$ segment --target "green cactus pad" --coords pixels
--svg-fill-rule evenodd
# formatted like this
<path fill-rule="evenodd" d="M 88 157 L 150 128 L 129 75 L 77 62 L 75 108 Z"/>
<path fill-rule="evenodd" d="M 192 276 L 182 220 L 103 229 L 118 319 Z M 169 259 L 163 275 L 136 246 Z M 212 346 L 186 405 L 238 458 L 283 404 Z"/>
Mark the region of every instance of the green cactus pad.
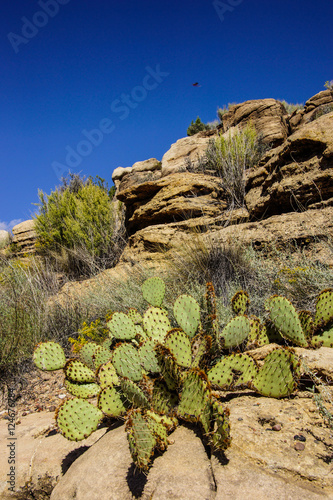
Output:
<path fill-rule="evenodd" d="M 311 340 L 313 333 L 313 320 L 311 312 L 303 310 L 298 312 L 299 319 L 304 333 L 307 340 Z"/>
<path fill-rule="evenodd" d="M 144 329 L 147 334 L 150 338 L 159 342 L 163 342 L 164 339 L 169 330 L 171 330 L 171 325 L 169 320 L 167 316 L 167 312 L 162 309 L 154 307 L 150 307 L 144 315 L 143 319 L 143 323 Z"/>
<path fill-rule="evenodd" d="M 247 309 L 250 303 L 249 294 L 245 291 L 240 291 L 235 294 L 231 300 L 232 309 L 235 315 L 245 315 L 247 311 Z"/>
<path fill-rule="evenodd" d="M 72 441 L 79 441 L 88 437 L 93 432 L 96 430 L 103 417 L 102 411 L 86 401 L 78 398 L 77 398 L 64 401 L 56 411 L 56 420 L 59 431 L 68 439 Z"/>
<path fill-rule="evenodd" d="M 130 450 L 133 460 L 137 467 L 143 470 L 147 470 L 156 445 L 157 444 L 156 439 L 146 419 L 140 410 L 133 410 L 130 414 L 126 423 L 126 428 Z"/>
<path fill-rule="evenodd" d="M 155 411 L 162 414 L 166 414 L 170 412 L 170 411 L 178 402 L 178 395 L 175 393 L 170 391 L 167 386 L 165 382 L 161 380 L 155 380 L 154 383 L 152 397 L 152 406 Z"/>
<path fill-rule="evenodd" d="M 247 386 L 250 381 L 256 376 L 258 371 L 257 366 L 253 359 L 249 355 L 236 353 L 238 354 L 232 354 L 221 359 L 207 374 L 208 380 L 212 385 L 221 389 L 230 388 L 234 389 Z"/>
<path fill-rule="evenodd" d="M 156 422 L 163 425 L 166 429 L 168 433 L 173 431 L 177 426 L 178 424 L 178 420 L 174 417 L 169 417 L 165 415 L 160 415 L 151 410 L 147 410 L 146 413 L 147 417 L 154 420 Z"/>
<path fill-rule="evenodd" d="M 315 347 L 319 347 L 323 346 L 324 347 L 328 347 L 332 348 L 333 346 L 333 323 L 331 326 L 327 326 L 321 334 L 317 335 L 315 335 L 312 339 L 312 345 Z"/>
<path fill-rule="evenodd" d="M 207 380 L 204 372 L 196 369 L 191 369 L 184 378 L 182 391 L 179 405 L 177 411 L 177 415 L 181 418 L 188 421 L 195 422 L 199 420 L 207 411 L 207 406 L 210 406 L 210 393 Z"/>
<path fill-rule="evenodd" d="M 94 359 L 93 357 L 96 350 L 99 346 L 97 343 L 93 342 L 87 342 L 89 343 L 84 344 L 79 353 L 80 360 L 92 370 L 96 369 L 95 368 Z"/>
<path fill-rule="evenodd" d="M 103 346 L 98 346 L 98 347 L 95 351 L 93 358 L 95 369 L 97 369 L 103 364 L 108 362 L 111 358 L 112 354 L 110 350 Z"/>
<path fill-rule="evenodd" d="M 37 367 L 42 370 L 51 371 L 57 370 L 62 368 L 66 365 L 66 360 L 64 352 L 61 346 L 54 342 L 45 342 L 37 345 L 34 352 L 33 357 L 34 362 Z"/>
<path fill-rule="evenodd" d="M 224 409 L 222 404 L 217 401 L 213 401 L 212 405 L 212 430 L 209 436 L 209 442 L 213 449 L 213 450 L 222 451 L 229 447 L 231 443 L 230 431 L 229 416 L 229 409 Z"/>
<path fill-rule="evenodd" d="M 106 387 L 112 387 L 113 385 L 117 385 L 119 382 L 119 378 L 115 369 L 111 361 L 108 362 L 100 366 L 98 371 L 97 374 L 97 379 L 99 384 L 102 389 Z"/>
<path fill-rule="evenodd" d="M 143 408 L 147 409 L 150 408 L 150 404 L 145 394 L 134 382 L 127 378 L 123 378 L 120 383 L 120 387 L 127 401 L 131 406 Z"/>
<path fill-rule="evenodd" d="M 93 397 L 97 395 L 100 391 L 100 389 L 101 389 L 99 385 L 95 383 L 78 383 L 72 382 L 69 380 L 65 380 L 64 384 L 68 392 L 70 392 L 73 396 L 84 399 Z"/>
<path fill-rule="evenodd" d="M 210 336 L 204 335 L 199 332 L 192 340 L 191 346 L 192 356 L 192 361 L 191 368 L 198 368 L 203 366 L 201 365 L 205 365 L 206 359 L 210 350 L 212 345 L 212 341 Z"/>
<path fill-rule="evenodd" d="M 116 370 L 118 375 L 128 378 L 135 382 L 141 380 L 142 376 L 142 370 L 140 357 L 137 349 L 133 346 L 127 343 L 123 343 L 115 347 L 113 351 L 112 359 L 112 363 Z"/>
<path fill-rule="evenodd" d="M 199 305 L 196 300 L 192 297 L 188 295 L 184 294 L 177 298 L 174 304 L 173 310 L 175 318 L 178 324 L 182 329 L 190 338 L 194 337 L 194 336 L 197 331 L 200 324 L 200 309 Z"/>
<path fill-rule="evenodd" d="M 160 307 L 163 301 L 165 293 L 165 283 L 161 278 L 157 277 L 148 278 L 143 284 L 142 289 L 143 297 L 151 306 Z"/>
<path fill-rule="evenodd" d="M 135 324 L 133 323 L 132 319 L 125 314 L 121 312 L 117 312 L 112 315 L 111 320 L 107 324 L 111 335 L 118 340 L 130 340 L 135 338 L 136 332 Z"/>
<path fill-rule="evenodd" d="M 155 351 L 157 355 L 158 363 L 160 367 L 162 375 L 170 391 L 172 391 L 177 389 L 180 383 L 180 370 L 176 360 L 169 349 L 164 346 L 157 344 L 155 348 Z"/>
<path fill-rule="evenodd" d="M 185 368 L 189 368 L 191 364 L 192 358 L 191 345 L 190 340 L 186 333 L 179 329 L 172 329 L 167 335 L 165 339 L 164 344 L 171 352 L 175 359 L 178 365 Z"/>
<path fill-rule="evenodd" d="M 139 354 L 144 370 L 150 373 L 160 373 L 160 368 L 155 350 L 154 351 L 157 342 L 153 340 L 145 340 L 141 345 L 139 349 Z"/>
<path fill-rule="evenodd" d="M 272 296 L 266 301 L 265 306 L 269 313 L 269 318 L 280 333 L 282 337 L 302 347 L 307 347 L 308 343 L 304 334 L 300 320 L 294 307 L 289 300 L 284 297 L 278 296 Z"/>
<path fill-rule="evenodd" d="M 105 387 L 100 393 L 98 399 L 98 407 L 106 416 L 110 417 L 117 418 L 125 414 L 129 407 L 125 398 L 118 388 L 114 387 Z"/>
<path fill-rule="evenodd" d="M 65 375 L 67 379 L 71 380 L 72 382 L 83 383 L 91 383 L 96 381 L 95 373 L 89 368 L 81 361 L 77 359 L 71 359 L 67 361 L 67 362 L 64 368 Z"/>
<path fill-rule="evenodd" d="M 143 321 L 143 319 L 141 315 L 136 309 L 132 308 L 130 308 L 127 313 L 128 318 L 130 318 L 132 322 L 136 325 L 141 325 Z"/>
<path fill-rule="evenodd" d="M 258 338 L 260 334 L 261 323 L 259 318 L 255 316 L 252 316 L 248 318 L 250 322 L 250 332 L 248 338 L 248 345 L 252 345 L 256 343 Z"/>
<path fill-rule="evenodd" d="M 225 327 L 220 334 L 220 342 L 222 348 L 234 348 L 240 346 L 248 337 L 250 333 L 251 326 L 248 318 L 244 316 L 237 316 L 230 321 Z"/>
<path fill-rule="evenodd" d="M 327 289 L 322 291 L 319 295 L 317 299 L 315 316 L 314 321 L 314 328 L 315 330 L 320 327 L 324 326 L 333 320 L 333 289 Z"/>
<path fill-rule="evenodd" d="M 253 380 L 251 384 L 252 388 L 264 396 L 269 397 L 280 398 L 288 396 L 296 389 L 298 379 L 300 374 L 299 361 L 295 354 L 290 349 L 277 348 L 267 355 L 264 361 L 264 365 L 260 369 L 258 373 Z"/>

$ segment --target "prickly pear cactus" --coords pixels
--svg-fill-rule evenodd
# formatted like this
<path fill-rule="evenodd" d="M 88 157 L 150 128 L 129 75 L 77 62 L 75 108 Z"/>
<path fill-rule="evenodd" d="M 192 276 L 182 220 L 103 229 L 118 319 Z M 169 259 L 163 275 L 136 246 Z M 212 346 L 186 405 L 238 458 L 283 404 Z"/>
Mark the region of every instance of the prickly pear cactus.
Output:
<path fill-rule="evenodd" d="M 277 348 L 267 355 L 264 361 L 264 365 L 260 369 L 258 373 L 254 378 L 251 385 L 256 391 L 264 396 L 278 398 L 287 397 L 296 389 L 298 379 L 300 375 L 300 364 L 298 359 L 292 350 L 280 348 Z"/>
<path fill-rule="evenodd" d="M 38 344 L 34 351 L 33 358 L 35 365 L 39 368 L 43 370 L 52 371 L 60 369 L 64 367 L 66 363 L 66 360 L 64 352 L 61 346 L 54 342 L 43 342 L 45 343 Z"/>
<path fill-rule="evenodd" d="M 247 311 L 250 301 L 248 293 L 242 290 L 236 293 L 231 300 L 232 309 L 235 315 L 245 315 Z"/>
<path fill-rule="evenodd" d="M 115 339 L 120 340 L 130 340 L 135 338 L 136 334 L 136 330 L 135 325 L 129 316 L 121 312 L 117 313 L 117 312 L 112 315 L 111 320 L 107 324 L 111 334 Z"/>
<path fill-rule="evenodd" d="M 132 345 L 128 343 L 122 343 L 114 348 L 112 355 L 112 363 L 118 375 L 128 378 L 135 382 L 140 381 L 142 377 L 143 373 L 142 372 L 141 361 L 138 350 Z"/>
<path fill-rule="evenodd" d="M 249 337 L 251 327 L 250 322 L 248 318 L 244 316 L 237 316 L 230 321 L 225 327 L 220 334 L 220 343 L 222 348 L 234 348 L 239 346 Z"/>
<path fill-rule="evenodd" d="M 314 329 L 325 326 L 330 322 L 333 321 L 333 289 L 322 290 L 317 299 L 315 315 L 314 322 Z"/>
<path fill-rule="evenodd" d="M 200 309 L 199 305 L 196 300 L 192 297 L 185 294 L 178 297 L 175 302 L 173 310 L 174 311 L 174 315 L 178 324 L 187 335 L 191 338 L 195 335 L 198 329 L 200 322 Z"/>
<path fill-rule="evenodd" d="M 308 345 L 299 317 L 294 307 L 288 299 L 277 295 L 269 298 L 266 302 L 265 306 L 269 313 L 269 318 L 284 338 L 302 347 L 307 347 Z"/>
<path fill-rule="evenodd" d="M 152 306 L 160 307 L 163 301 L 165 293 L 165 283 L 161 278 L 157 277 L 153 277 L 147 279 L 142 286 L 142 291 L 144 299 Z"/>
<path fill-rule="evenodd" d="M 232 354 L 221 359 L 207 374 L 208 380 L 214 386 L 220 389 L 234 389 L 247 386 L 254 378 L 257 374 L 258 370 L 256 363 L 248 354 L 243 353 L 243 354 L 238 353 L 236 354 Z"/>
<path fill-rule="evenodd" d="M 67 400 L 59 406 L 56 412 L 56 419 L 58 428 L 63 435 L 68 439 L 74 441 L 79 441 L 88 437 L 92 432 L 96 430 L 103 417 L 103 412 L 88 402 L 78 398 Z"/>

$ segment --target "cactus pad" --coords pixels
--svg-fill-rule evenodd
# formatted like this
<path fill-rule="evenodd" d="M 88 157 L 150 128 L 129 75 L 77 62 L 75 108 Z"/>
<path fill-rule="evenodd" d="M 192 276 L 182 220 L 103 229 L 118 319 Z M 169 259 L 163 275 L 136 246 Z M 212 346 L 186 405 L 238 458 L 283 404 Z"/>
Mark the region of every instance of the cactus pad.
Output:
<path fill-rule="evenodd" d="M 221 389 L 230 388 L 234 389 L 246 386 L 256 376 L 258 371 L 257 366 L 253 359 L 249 355 L 236 353 L 238 354 L 232 354 L 221 359 L 207 374 L 208 379 L 211 384 Z"/>
<path fill-rule="evenodd" d="M 178 324 L 191 339 L 195 334 L 200 324 L 200 309 L 199 305 L 196 300 L 192 297 L 185 294 L 178 297 L 175 302 L 173 309 L 174 315 Z"/>
<path fill-rule="evenodd" d="M 143 319 L 141 315 L 136 309 L 132 308 L 130 308 L 127 313 L 128 318 L 130 318 L 132 322 L 136 325 L 142 324 Z"/>
<path fill-rule="evenodd" d="M 234 314 L 239 315 L 245 315 L 247 311 L 247 309 L 250 303 L 250 301 L 248 293 L 244 291 L 240 291 L 235 294 L 231 300 L 231 304 Z"/>
<path fill-rule="evenodd" d="M 128 343 L 124 343 L 115 347 L 113 351 L 112 359 L 112 363 L 115 368 L 118 375 L 128 378 L 135 382 L 141 380 L 142 376 L 141 360 L 137 349 L 133 346 Z"/>
<path fill-rule="evenodd" d="M 102 389 L 106 387 L 112 387 L 113 385 L 117 385 L 119 382 L 119 378 L 115 369 L 111 361 L 108 362 L 100 366 L 98 371 L 97 374 L 97 379 L 99 384 Z"/>
<path fill-rule="evenodd" d="M 95 368 L 94 359 L 93 357 L 96 350 L 99 346 L 97 343 L 93 342 L 89 342 L 85 344 L 84 344 L 82 348 L 80 349 L 79 356 L 80 360 L 85 364 L 92 370 L 96 369 Z"/>
<path fill-rule="evenodd" d="M 207 380 L 205 374 L 199 370 L 193 369 L 189 371 L 184 379 L 183 388 L 180 399 L 180 403 L 176 414 L 181 418 L 188 421 L 196 422 L 207 412 L 207 408 L 210 404 L 210 393 Z"/>
<path fill-rule="evenodd" d="M 248 318 L 244 316 L 237 316 L 230 321 L 224 328 L 220 334 L 220 340 L 222 348 L 233 348 L 237 347 L 243 343 L 249 336 L 251 327 L 250 322 Z"/>
<path fill-rule="evenodd" d="M 149 402 L 147 398 L 141 389 L 133 382 L 129 379 L 123 378 L 120 383 L 121 389 L 128 403 L 132 406 L 143 408 L 149 408 L 150 406 Z"/>
<path fill-rule="evenodd" d="M 333 318 L 333 289 L 322 290 L 317 299 L 315 316 L 314 323 L 314 328 L 322 327 L 329 323 Z"/>
<path fill-rule="evenodd" d="M 147 470 L 156 445 L 157 443 L 153 433 L 145 417 L 140 410 L 133 410 L 130 414 L 126 423 L 126 430 L 131 454 L 134 462 L 140 469 Z"/>
<path fill-rule="evenodd" d="M 252 381 L 251 386 L 258 392 L 264 396 L 278 398 L 289 396 L 296 388 L 300 372 L 298 359 L 294 353 L 289 349 L 277 348 L 267 355 L 264 361 L 264 365 L 260 369 L 258 373 Z"/>
<path fill-rule="evenodd" d="M 142 343 L 139 349 L 139 354 L 144 370 L 151 373 L 160 373 L 160 368 L 155 350 L 154 351 L 157 342 L 151 339 L 152 340 L 147 340 Z"/>
<path fill-rule="evenodd" d="M 130 340 L 134 338 L 136 334 L 136 330 L 135 325 L 130 317 L 125 314 L 121 312 L 117 312 L 112 315 L 111 320 L 107 324 L 111 335 L 118 340 Z"/>
<path fill-rule="evenodd" d="M 278 296 L 271 296 L 266 302 L 265 306 L 269 313 L 269 318 L 284 338 L 302 347 L 307 347 L 308 343 L 304 334 L 300 320 L 294 307 L 289 300 L 284 297 Z"/>
<path fill-rule="evenodd" d="M 143 284 L 142 289 L 143 297 L 151 306 L 160 307 L 163 301 L 165 293 L 165 283 L 161 278 L 157 277 L 148 278 Z"/>
<path fill-rule="evenodd" d="M 176 393 L 170 391 L 164 381 L 160 380 L 155 380 L 154 383 L 152 397 L 152 406 L 155 411 L 159 413 L 166 414 L 176 405 L 178 401 L 178 397 Z"/>
<path fill-rule="evenodd" d="M 310 341 L 312 337 L 313 333 L 313 321 L 312 316 L 310 311 L 307 311 L 303 310 L 298 312 L 299 319 L 304 333 L 307 340 Z"/>
<path fill-rule="evenodd" d="M 56 411 L 56 421 L 60 432 L 68 439 L 74 441 L 78 441 L 87 438 L 92 432 L 96 430 L 103 417 L 102 411 L 85 400 L 76 398 L 64 401 Z"/>
<path fill-rule="evenodd" d="M 34 352 L 33 357 L 34 362 L 37 367 L 43 370 L 52 371 L 60 369 L 64 367 L 66 363 L 66 360 L 64 352 L 61 346 L 54 342 L 44 342 L 37 345 Z"/>
<path fill-rule="evenodd" d="M 105 387 L 100 393 L 98 399 L 98 407 L 106 416 L 111 417 L 117 418 L 125 414 L 128 409 L 128 406 L 125 398 L 118 388 L 112 387 Z"/>
<path fill-rule="evenodd" d="M 192 358 L 191 345 L 190 340 L 186 333 L 179 329 L 172 329 L 167 335 L 165 339 L 164 344 L 171 352 L 175 359 L 178 365 L 182 367 L 189 368 L 191 364 Z"/>
<path fill-rule="evenodd" d="M 312 338 L 312 345 L 315 347 L 319 347 L 323 346 L 324 347 L 328 347 L 332 348 L 333 346 L 333 324 L 329 327 L 325 327 L 324 331 L 317 335 Z"/>
<path fill-rule="evenodd" d="M 191 368 L 198 368 L 205 364 L 207 356 L 211 348 L 212 344 L 212 340 L 210 336 L 199 333 L 192 340 L 191 346 L 192 354 L 192 361 Z"/>
<path fill-rule="evenodd" d="M 144 329 L 150 338 L 159 342 L 163 342 L 164 339 L 169 330 L 171 330 L 171 325 L 169 320 L 167 316 L 167 312 L 162 309 L 154 307 L 150 307 L 144 315 L 143 319 L 143 323 Z"/>
<path fill-rule="evenodd" d="M 95 383 L 78 383 L 72 382 L 69 380 L 65 380 L 64 384 L 68 392 L 70 392 L 73 396 L 84 399 L 93 397 L 97 395 L 100 391 L 100 389 L 101 389 L 99 385 Z"/>
<path fill-rule="evenodd" d="M 94 353 L 93 358 L 95 369 L 97 369 L 103 364 L 108 362 L 111 358 L 112 354 L 110 350 L 103 346 L 98 346 Z"/>
<path fill-rule="evenodd" d="M 211 432 L 209 436 L 209 442 L 213 449 L 214 450 L 222 451 L 229 447 L 231 443 L 230 431 L 229 416 L 229 409 L 223 409 L 223 405 L 217 401 L 213 401 L 211 415 L 212 415 L 213 427 Z"/>
<path fill-rule="evenodd" d="M 96 381 L 95 373 L 91 369 L 87 367 L 84 363 L 77 359 L 69 359 L 66 364 L 64 370 L 66 378 L 74 382 L 83 383 L 91 383 Z"/>
<path fill-rule="evenodd" d="M 170 391 L 177 389 L 180 383 L 180 370 L 177 364 L 176 360 L 169 349 L 164 346 L 157 344 L 155 350 L 162 375 Z"/>

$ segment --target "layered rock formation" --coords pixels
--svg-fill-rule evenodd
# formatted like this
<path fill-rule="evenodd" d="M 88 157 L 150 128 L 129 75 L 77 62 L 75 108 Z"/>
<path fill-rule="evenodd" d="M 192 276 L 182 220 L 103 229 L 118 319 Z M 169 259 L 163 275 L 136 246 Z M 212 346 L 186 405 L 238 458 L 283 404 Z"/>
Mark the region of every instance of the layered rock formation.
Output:
<path fill-rule="evenodd" d="M 12 241 L 15 253 L 18 256 L 23 256 L 26 254 L 31 254 L 35 252 L 35 247 L 36 239 L 37 235 L 34 226 L 34 220 L 27 220 L 13 227 L 12 231 L 13 235 L 13 239 Z"/>

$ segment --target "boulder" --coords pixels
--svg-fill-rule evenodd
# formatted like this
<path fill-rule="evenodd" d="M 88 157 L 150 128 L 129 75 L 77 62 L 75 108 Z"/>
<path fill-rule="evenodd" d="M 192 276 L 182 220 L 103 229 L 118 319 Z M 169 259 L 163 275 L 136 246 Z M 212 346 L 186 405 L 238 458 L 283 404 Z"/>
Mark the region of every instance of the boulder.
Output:
<path fill-rule="evenodd" d="M 139 184 L 120 191 L 117 196 L 126 206 L 126 225 L 129 233 L 133 233 L 145 227 L 160 224 L 167 224 L 179 220 L 196 218 L 205 215 L 210 217 L 219 216 L 227 206 L 225 194 L 219 178 L 195 173 L 186 172 L 172 174 L 155 181 L 151 181 Z"/>
<path fill-rule="evenodd" d="M 87 449 L 105 433 L 106 428 L 102 428 L 80 443 L 69 441 L 55 430 L 54 412 L 40 412 L 21 417 L 16 421 L 15 434 L 16 441 L 15 488 L 17 492 L 28 483 L 30 489 L 38 488 L 38 483 L 47 477 L 52 488 L 74 459 Z M 7 489 L 7 475 L 9 471 L 8 454 L 4 451 L 0 455 L 0 498 L 13 498 Z M 9 440 L 8 429 L 8 420 L 2 419 L 0 423 L 0 430 L 2 438 Z"/>
<path fill-rule="evenodd" d="M 322 115 L 327 113 L 333 110 L 333 90 L 326 90 L 320 92 L 309 99 L 302 110 L 298 110 L 291 114 L 287 119 L 290 134 L 296 131 L 299 127 L 304 125 L 313 121 Z"/>
<path fill-rule="evenodd" d="M 115 168 L 112 174 L 112 180 L 117 190 L 120 184 L 121 179 L 126 175 L 131 172 L 132 168 L 133 167 L 125 167 L 127 168 L 121 167 Z"/>
<path fill-rule="evenodd" d="M 252 220 L 257 220 L 261 218 L 283 213 L 327 206 L 333 204 L 333 112 L 322 116 L 314 121 L 299 128 L 280 146 L 272 150 L 263 158 L 258 167 L 254 169 L 247 177 L 245 202 Z"/>
<path fill-rule="evenodd" d="M 133 186 L 136 186 L 146 182 L 158 180 L 161 176 L 161 162 L 154 158 L 140 162 L 136 162 L 122 177 L 118 182 L 116 196 L 120 192 L 125 190 Z"/>
<path fill-rule="evenodd" d="M 222 117 L 222 126 L 223 132 L 227 132 L 232 127 L 238 126 L 243 129 L 250 121 L 253 124 L 257 131 L 262 137 L 264 143 L 269 144 L 273 147 L 282 143 L 287 137 L 288 130 L 285 118 L 285 109 L 281 102 L 274 99 L 261 99 L 257 100 L 250 100 L 239 104 L 231 105 L 226 113 Z"/>
<path fill-rule="evenodd" d="M 31 254 L 35 252 L 35 244 L 37 237 L 33 220 L 27 220 L 13 227 L 12 231 L 13 235 L 13 239 L 12 242 L 15 249 L 15 254 L 19 256 L 23 256 L 25 254 Z"/>
<path fill-rule="evenodd" d="M 208 146 L 210 140 L 217 136 L 218 133 L 215 129 L 210 131 L 203 131 L 191 136 L 180 139 L 175 143 L 171 147 L 164 155 L 162 159 L 162 178 L 172 173 L 183 172 L 189 169 L 189 163 L 194 171 L 198 166 L 200 157 L 204 154 Z"/>

